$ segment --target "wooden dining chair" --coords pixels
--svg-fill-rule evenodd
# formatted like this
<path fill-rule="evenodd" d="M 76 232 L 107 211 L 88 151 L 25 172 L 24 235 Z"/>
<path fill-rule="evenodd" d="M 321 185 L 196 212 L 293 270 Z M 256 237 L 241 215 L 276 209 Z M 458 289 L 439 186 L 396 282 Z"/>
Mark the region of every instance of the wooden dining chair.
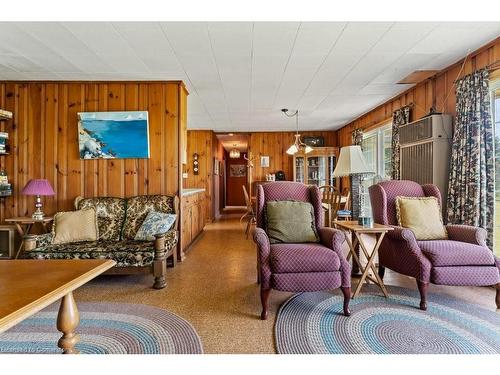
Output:
<path fill-rule="evenodd" d="M 246 204 L 246 211 L 244 215 L 240 218 L 240 224 L 245 218 L 247 222 L 245 233 L 248 239 L 248 235 L 251 225 L 256 223 L 256 216 L 254 211 L 252 202 L 248 193 L 245 185 L 242 185 Z"/>
<path fill-rule="evenodd" d="M 319 188 L 322 195 L 322 201 L 324 210 L 328 212 L 328 223 L 324 223 L 331 228 L 333 220 L 336 220 L 337 215 L 337 211 L 340 209 L 341 195 L 339 191 L 336 187 L 330 185 L 326 185 Z"/>
<path fill-rule="evenodd" d="M 336 220 L 350 220 L 352 219 L 352 215 L 350 207 L 351 207 L 351 192 L 349 188 L 344 188 L 342 192 L 342 197 L 345 197 L 345 201 L 344 205 L 341 209 L 337 211 Z"/>

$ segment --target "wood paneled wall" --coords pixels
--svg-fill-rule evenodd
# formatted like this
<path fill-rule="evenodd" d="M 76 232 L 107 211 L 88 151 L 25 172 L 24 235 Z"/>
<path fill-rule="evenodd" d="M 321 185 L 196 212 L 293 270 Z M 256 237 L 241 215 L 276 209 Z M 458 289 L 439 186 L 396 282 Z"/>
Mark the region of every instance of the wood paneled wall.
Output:
<path fill-rule="evenodd" d="M 407 104 L 413 103 L 412 114 L 412 121 L 417 120 L 427 114 L 432 105 L 440 112 L 456 115 L 455 107 L 456 101 L 454 82 L 457 78 L 463 63 L 463 58 L 462 60 L 443 70 L 434 76 L 381 105 L 338 130 L 338 135 L 339 145 L 343 146 L 352 144 L 351 134 L 353 130 L 358 128 L 365 129 L 375 128 L 385 120 L 391 118 L 393 111 Z M 461 77 L 474 71 L 485 67 L 500 60 L 500 37 L 499 37 L 471 54 L 467 59 L 463 71 L 460 75 Z"/>
<path fill-rule="evenodd" d="M 183 179 L 183 188 L 205 188 L 205 195 L 207 203 L 205 207 L 207 220 L 213 220 L 214 214 L 212 205 L 213 185 L 213 176 L 214 140 L 213 131 L 209 130 L 191 130 L 187 132 L 187 163 L 183 166 L 184 172 L 188 173 L 188 178 Z M 193 174 L 193 154 L 198 153 L 199 169 L 198 175 Z"/>
<path fill-rule="evenodd" d="M 286 151 L 294 141 L 294 132 L 262 132 L 260 133 L 250 133 L 249 150 L 254 158 L 254 167 L 252 173 L 252 181 L 258 181 L 265 180 L 265 175 L 281 170 L 284 172 L 287 180 L 293 180 L 293 157 L 287 154 Z M 323 136 L 325 140 L 325 146 L 337 146 L 337 135 L 335 131 L 325 131 L 323 132 L 300 132 L 301 136 Z M 269 168 L 262 168 L 260 165 L 260 156 L 270 156 L 270 161 Z"/>
<path fill-rule="evenodd" d="M 1 168 L 6 169 L 10 181 L 13 185 L 14 196 L 0 200 L 0 219 L 31 214 L 34 207 L 34 198 L 21 195 L 21 190 L 30 178 L 48 178 L 57 194 L 53 197 L 43 197 L 44 211 L 48 214 L 72 209 L 74 198 L 78 196 L 130 196 L 142 194 L 179 194 L 179 130 L 180 126 L 179 103 L 181 95 L 187 95 L 181 82 L 0 82 L 0 107 L 13 112 L 14 119 L 1 123 L 1 130 L 9 133 L 10 155 L 0 157 Z M 119 111 L 123 110 L 145 110 L 149 111 L 150 159 L 144 159 L 80 160 L 78 146 L 77 113 L 84 111 Z"/>

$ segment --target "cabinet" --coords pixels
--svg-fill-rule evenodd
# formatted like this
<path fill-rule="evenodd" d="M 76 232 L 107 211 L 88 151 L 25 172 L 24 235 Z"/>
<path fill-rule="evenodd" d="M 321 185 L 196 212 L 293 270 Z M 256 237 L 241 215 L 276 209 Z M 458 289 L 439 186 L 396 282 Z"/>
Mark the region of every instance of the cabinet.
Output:
<path fill-rule="evenodd" d="M 190 195 L 183 196 L 181 202 L 182 211 L 181 232 L 181 259 L 182 259 L 185 251 L 203 230 L 205 223 L 205 192 L 201 191 Z"/>
<path fill-rule="evenodd" d="M 293 160 L 293 177 L 294 181 L 304 183 L 310 185 L 315 185 L 319 186 L 330 185 L 340 188 L 340 179 L 333 178 L 333 173 L 337 160 L 339 151 L 337 147 L 317 147 L 311 152 L 307 154 L 300 152 L 294 155 Z"/>

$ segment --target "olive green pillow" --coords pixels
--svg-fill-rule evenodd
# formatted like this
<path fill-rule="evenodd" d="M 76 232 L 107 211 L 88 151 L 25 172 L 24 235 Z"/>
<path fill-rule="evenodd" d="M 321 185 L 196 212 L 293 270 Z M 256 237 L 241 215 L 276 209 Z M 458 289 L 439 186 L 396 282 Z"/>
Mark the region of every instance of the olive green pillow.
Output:
<path fill-rule="evenodd" d="M 396 199 L 396 209 L 398 225 L 402 227 L 407 228 L 413 231 L 417 240 L 434 240 L 447 239 L 448 237 L 446 229 L 442 222 L 441 209 L 436 197 L 404 197 L 398 196 Z"/>
<path fill-rule="evenodd" d="M 266 203 L 266 226 L 269 239 L 271 244 L 278 243 L 297 243 L 320 242 L 316 231 L 314 217 L 314 208 L 309 202 L 289 201 L 270 201 Z"/>

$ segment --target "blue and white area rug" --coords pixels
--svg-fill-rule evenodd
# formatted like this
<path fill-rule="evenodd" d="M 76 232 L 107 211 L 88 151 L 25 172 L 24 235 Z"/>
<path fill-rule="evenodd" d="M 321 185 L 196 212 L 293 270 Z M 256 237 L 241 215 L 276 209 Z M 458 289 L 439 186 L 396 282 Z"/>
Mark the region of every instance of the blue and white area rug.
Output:
<path fill-rule="evenodd" d="M 277 353 L 288 354 L 484 354 L 500 353 L 500 313 L 488 310 L 445 295 L 428 295 L 428 311 L 422 311 L 418 309 L 420 299 L 417 291 L 395 287 L 387 287 L 391 296 L 387 299 L 380 294 L 378 288 L 371 285 L 366 285 L 359 296 L 350 303 L 351 317 L 342 316 L 342 305 L 343 299 L 339 291 L 307 293 L 297 294 L 284 303 L 279 311 L 275 327 Z"/>
<path fill-rule="evenodd" d="M 199 354 L 203 352 L 200 338 L 191 324 L 178 316 L 162 309 L 146 305 L 119 303 L 89 303 L 79 302 L 78 307 L 80 314 L 80 323 L 76 331 L 80 335 L 80 340 L 76 347 L 81 353 L 98 354 L 102 353 L 113 354 Z M 56 343 L 62 334 L 56 330 L 56 321 L 58 304 L 54 304 L 6 331 L 0 334 L 0 353 L 61 353 Z"/>

